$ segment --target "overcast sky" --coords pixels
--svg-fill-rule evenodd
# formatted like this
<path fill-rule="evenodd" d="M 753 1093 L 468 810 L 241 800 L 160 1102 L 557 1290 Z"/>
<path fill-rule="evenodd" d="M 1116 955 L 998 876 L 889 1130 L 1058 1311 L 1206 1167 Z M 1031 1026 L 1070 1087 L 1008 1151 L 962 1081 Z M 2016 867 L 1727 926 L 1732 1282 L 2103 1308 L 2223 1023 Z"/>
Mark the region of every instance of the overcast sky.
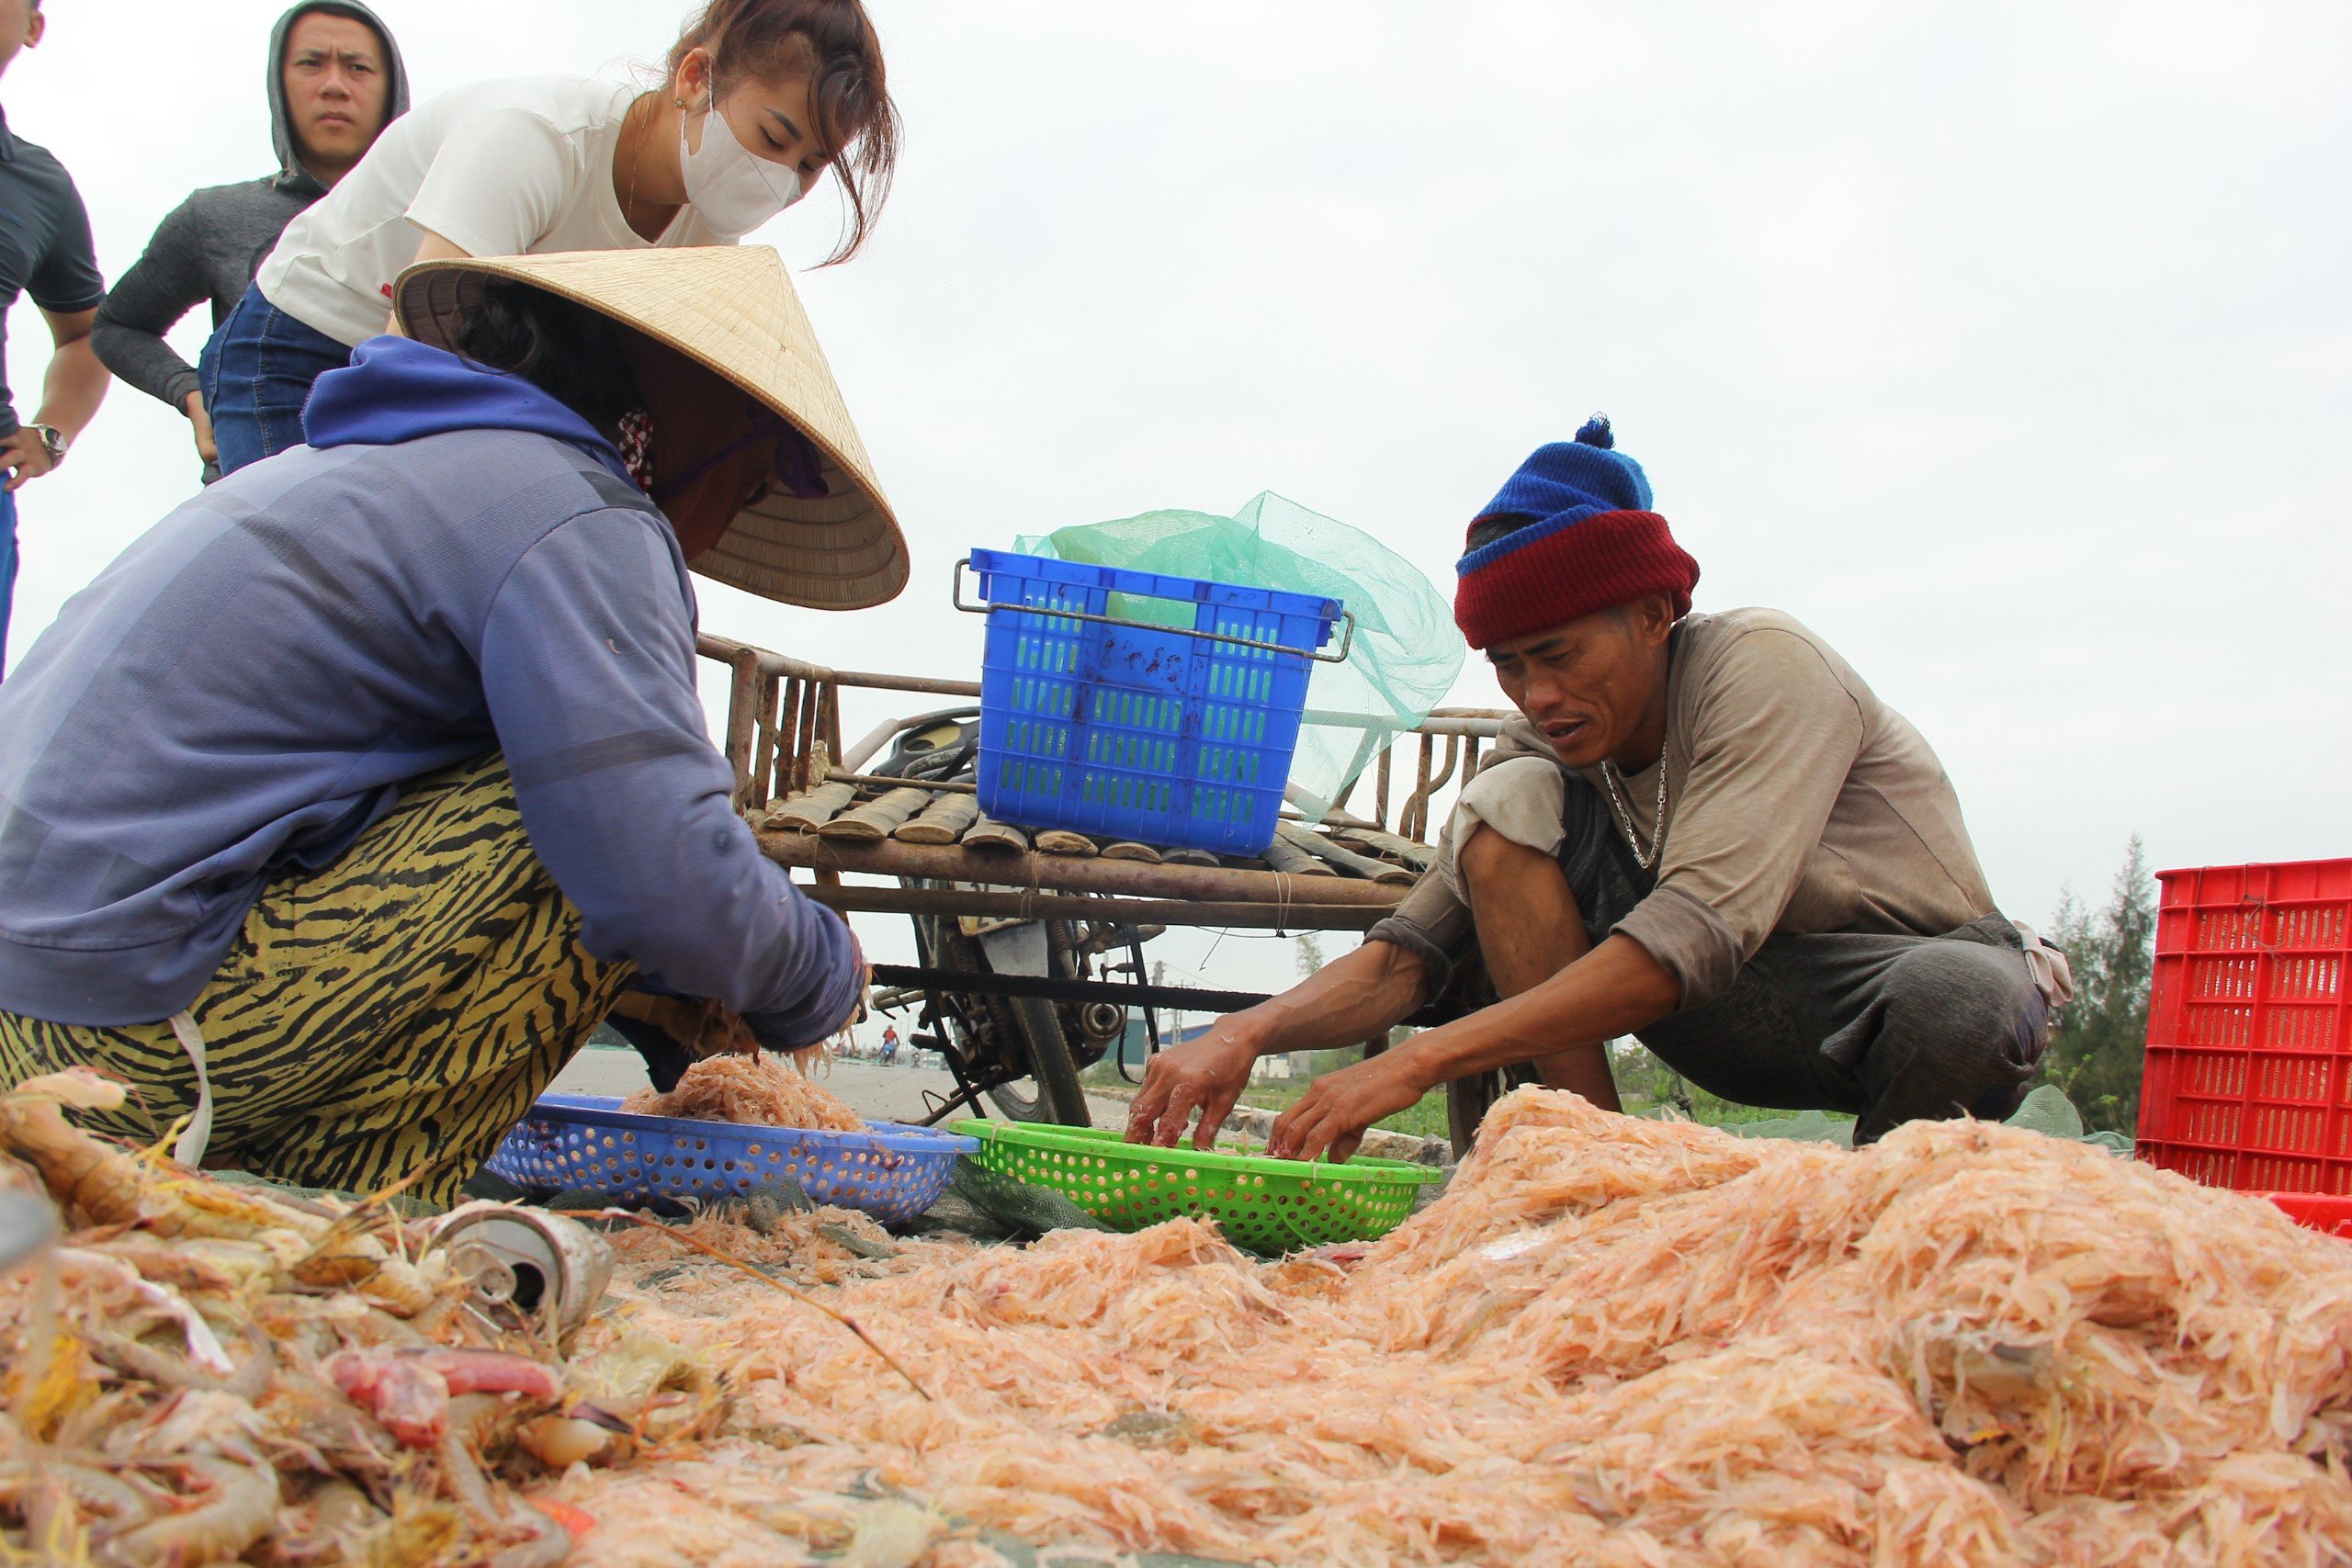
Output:
<path fill-rule="evenodd" d="M 2352 514 L 2352 224 L 2340 184 L 2352 162 L 2352 9 L 2339 5 L 2014 5 L 1106 4 L 884 0 L 875 6 L 909 133 L 899 186 L 869 253 L 799 282 L 914 550 L 914 583 L 886 609 L 827 617 L 707 588 L 707 628 L 831 663 L 967 675 L 978 661 L 978 625 L 944 611 L 950 562 L 967 547 L 1166 506 L 1226 512 L 1266 488 L 1378 535 L 1449 592 L 1464 521 L 1525 454 L 1604 408 L 1702 572 L 1701 609 L 1766 604 L 1808 622 L 1928 735 L 1951 771 L 1998 898 L 2013 916 L 2045 918 L 2064 885 L 2098 897 L 2135 829 L 2160 867 L 2350 854 L 2346 514 Z M 263 53 L 274 4 L 50 0 L 51 40 L 0 82 L 11 128 L 63 158 L 87 199 L 110 278 L 188 188 L 267 172 Z M 188 491 L 197 472 L 180 416 L 120 387 L 65 469 L 25 491 L 17 650 L 118 550 Z M 487 74 L 622 72 L 667 47 L 673 7 L 599 0 L 381 0 L 422 96 Z M 763 233 L 799 267 L 825 254 L 835 213 L 813 197 Z M 10 379 L 24 400 L 43 358 L 40 320 L 24 306 L 10 319 Z M 1211 965 L 1226 985 L 1281 977 L 1279 946 L 1231 943 Z M 1454 700 L 1501 700 L 1475 658 Z M 849 705 L 851 732 L 881 715 L 870 698 Z"/>

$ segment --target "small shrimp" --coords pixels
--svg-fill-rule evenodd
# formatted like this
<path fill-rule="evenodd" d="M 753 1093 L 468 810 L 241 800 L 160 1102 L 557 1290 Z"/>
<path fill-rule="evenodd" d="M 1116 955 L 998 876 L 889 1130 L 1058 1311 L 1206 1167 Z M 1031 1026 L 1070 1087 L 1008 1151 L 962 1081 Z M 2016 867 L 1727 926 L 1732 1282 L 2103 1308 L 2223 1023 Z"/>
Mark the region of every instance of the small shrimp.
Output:
<path fill-rule="evenodd" d="M 254 1325 L 248 1324 L 245 1336 L 251 1354 L 244 1366 L 222 1384 L 222 1391 L 256 1406 L 265 1397 L 277 1373 L 277 1357 L 273 1347 L 266 1335 Z"/>
<path fill-rule="evenodd" d="M 387 1310 L 405 1318 L 421 1317 L 443 1299 L 449 1278 L 442 1255 L 435 1254 L 419 1262 L 392 1257 L 376 1273 L 358 1287 L 360 1292 Z"/>
<path fill-rule="evenodd" d="M 378 1235 L 341 1234 L 332 1235 L 293 1265 L 289 1272 L 298 1283 L 316 1289 L 352 1289 L 401 1317 L 415 1317 L 438 1303 L 449 1274 L 437 1255 L 420 1262 L 394 1254 Z"/>
<path fill-rule="evenodd" d="M 152 1390 L 130 1386 L 119 1386 L 99 1393 L 92 1402 L 71 1413 L 61 1422 L 51 1440 L 51 1452 L 96 1450 L 108 1433 L 136 1419 L 152 1398 Z"/>
<path fill-rule="evenodd" d="M 468 1427 L 489 1414 L 478 1408 L 464 1412 L 469 1420 L 450 1422 L 437 1437 L 436 1454 L 450 1498 L 487 1523 L 500 1517 L 494 1499 L 465 1438 Z"/>
<path fill-rule="evenodd" d="M 339 1479 L 323 1484 L 311 1498 L 315 1531 L 329 1538 L 359 1529 L 372 1528 L 386 1517 L 360 1488 Z"/>
<path fill-rule="evenodd" d="M 94 1357 L 117 1370 L 164 1387 L 206 1389 L 227 1393 L 249 1404 L 258 1402 L 266 1391 L 275 1367 L 275 1353 L 266 1337 L 249 1325 L 245 1335 L 251 1353 L 245 1364 L 226 1378 L 197 1367 L 139 1341 L 97 1329 L 86 1337 Z"/>
<path fill-rule="evenodd" d="M 176 1324 L 182 1333 L 190 1359 L 201 1370 L 221 1377 L 230 1374 L 234 1369 L 212 1327 L 175 1289 L 143 1279 L 126 1262 L 108 1254 L 79 1248 L 60 1247 L 53 1255 L 69 1283 L 94 1274 L 128 1295 L 153 1317 Z"/>
<path fill-rule="evenodd" d="M 242 1239 L 265 1237 L 276 1233 L 288 1233 L 313 1245 L 334 1224 L 334 1219 L 294 1200 L 281 1200 L 255 1187 L 234 1187 L 171 1167 L 175 1174 L 161 1183 L 164 1195 L 175 1206 L 181 1234 Z"/>
<path fill-rule="evenodd" d="M 449 1496 L 482 1524 L 526 1533 L 526 1540 L 491 1557 L 489 1568 L 552 1568 L 570 1556 L 572 1537 L 560 1523 L 527 1505 L 502 1511 L 468 1444 L 466 1433 L 498 1412 L 485 1395 L 469 1395 L 452 1414 L 452 1420 L 439 1440 L 436 1455 Z"/>
<path fill-rule="evenodd" d="M 44 1474 L 25 1489 L 20 1504 L 27 1544 L 34 1548 L 37 1561 L 64 1562 L 86 1562 L 89 1542 L 88 1532 L 70 1486 L 59 1477 Z"/>
<path fill-rule="evenodd" d="M 356 1486 L 340 1478 L 322 1483 L 303 1499 L 280 1508 L 268 1544 L 269 1561 L 290 1568 L 297 1564 L 364 1562 L 372 1560 L 363 1551 L 354 1551 L 354 1541 L 384 1524 L 389 1517 Z"/>
<path fill-rule="evenodd" d="M 85 1244 L 86 1250 L 119 1258 L 152 1282 L 205 1294 L 226 1295 L 263 1287 L 279 1271 L 279 1260 L 269 1249 L 257 1243 L 192 1237 L 168 1243 L 140 1233 L 111 1240 Z"/>
<path fill-rule="evenodd" d="M 85 1338 L 95 1359 L 128 1375 L 164 1388 L 219 1388 L 220 1380 L 210 1374 L 199 1371 L 178 1358 L 139 1341 L 102 1330 L 92 1330 Z"/>
<path fill-rule="evenodd" d="M 374 1417 L 330 1384 L 303 1371 L 282 1369 L 275 1377 L 264 1408 L 273 1423 L 271 1444 L 322 1472 L 336 1472 L 374 1482 L 389 1481 L 401 1462 L 396 1457 L 400 1445 Z"/>
<path fill-rule="evenodd" d="M 272 1529 L 280 1501 L 279 1479 L 274 1469 L 209 1456 L 194 1456 L 181 1461 L 185 1469 L 209 1484 L 208 1498 L 189 1511 L 150 1521 L 113 1538 L 105 1548 L 107 1560 L 127 1568 L 163 1568 L 166 1565 L 236 1559 Z"/>
<path fill-rule="evenodd" d="M 0 1098 L 0 1143 L 35 1165 L 52 1196 L 63 1204 L 79 1209 L 93 1224 L 135 1223 L 144 1217 L 149 1179 L 130 1156 L 100 1143 L 64 1121 L 62 1108 L 113 1110 L 127 1099 L 123 1086 L 102 1078 L 85 1067 L 28 1078 Z"/>
<path fill-rule="evenodd" d="M 569 1559 L 573 1542 L 572 1534 L 560 1522 L 528 1505 L 512 1509 L 506 1519 L 511 1526 L 529 1532 L 528 1539 L 491 1557 L 489 1568 L 553 1568 Z"/>
<path fill-rule="evenodd" d="M 189 1453 L 220 1454 L 239 1462 L 259 1462 L 261 1449 L 272 1435 L 267 1418 L 251 1404 L 218 1389 L 191 1388 L 178 1390 L 154 1406 L 141 1421 L 117 1427 L 104 1438 L 104 1451 L 117 1462 L 169 1466 Z"/>
<path fill-rule="evenodd" d="M 31 1488 L 44 1483 L 59 1486 L 78 1508 L 105 1517 L 101 1536 L 144 1523 L 154 1514 L 154 1506 L 134 1485 L 94 1466 L 51 1460 L 11 1462 L 0 1468 L 0 1505 L 21 1508 Z"/>
<path fill-rule="evenodd" d="M 81 1067 L 27 1079 L 0 1097 L 0 1145 L 35 1165 L 52 1197 L 93 1224 L 144 1224 L 159 1235 L 265 1241 L 289 1235 L 309 1245 L 322 1236 L 334 1222 L 257 1192 L 232 1189 L 153 1156 L 134 1155 L 96 1137 L 65 1121 L 63 1109 L 113 1110 L 126 1100 L 124 1087 Z"/>

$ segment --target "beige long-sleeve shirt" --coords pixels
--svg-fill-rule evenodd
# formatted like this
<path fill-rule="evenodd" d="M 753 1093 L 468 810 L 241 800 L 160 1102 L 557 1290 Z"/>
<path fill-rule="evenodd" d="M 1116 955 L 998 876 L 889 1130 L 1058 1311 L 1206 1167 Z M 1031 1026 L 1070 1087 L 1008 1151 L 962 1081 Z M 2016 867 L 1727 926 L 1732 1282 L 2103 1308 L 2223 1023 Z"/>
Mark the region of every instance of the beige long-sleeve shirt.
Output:
<path fill-rule="evenodd" d="M 1841 931 L 1942 935 L 1995 910 L 1950 780 L 1928 742 L 1822 640 L 1786 614 L 1756 607 L 1687 617 L 1671 649 L 1664 754 L 1653 768 L 1623 780 L 1611 820 L 1649 855 L 1662 766 L 1666 796 L 1664 845 L 1655 890 L 1616 925 L 1679 981 L 1685 1009 L 1720 997 L 1769 935 Z M 1465 954 L 1476 939 L 1454 862 L 1454 840 L 1477 819 L 1524 841 L 1537 837 L 1509 822 L 1559 798 L 1560 778 L 1522 765 L 1487 772 L 1517 758 L 1555 758 L 1546 741 L 1524 717 L 1511 719 L 1441 841 L 1439 863 L 1390 917 L 1369 934 L 1432 956 Z M 1610 788 L 1597 769 L 1580 775 L 1607 800 Z M 1549 851 L 1561 837 L 1556 819 L 1550 827 Z"/>

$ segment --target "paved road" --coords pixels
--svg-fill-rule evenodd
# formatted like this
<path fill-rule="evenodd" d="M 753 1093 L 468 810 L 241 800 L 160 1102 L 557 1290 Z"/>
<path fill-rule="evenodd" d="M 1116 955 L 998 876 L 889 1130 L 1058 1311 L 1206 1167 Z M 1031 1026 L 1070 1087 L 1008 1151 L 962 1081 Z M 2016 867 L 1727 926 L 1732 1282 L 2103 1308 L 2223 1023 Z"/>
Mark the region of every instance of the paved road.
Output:
<path fill-rule="evenodd" d="M 835 1060 L 820 1080 L 860 1114 L 872 1120 L 919 1121 L 928 1112 L 924 1091 L 944 1098 L 954 1091 L 953 1078 L 944 1068 L 919 1066 L 885 1066 L 872 1063 Z M 634 1051 L 591 1047 L 577 1054 L 550 1087 L 557 1092 L 624 1096 L 648 1085 L 641 1060 Z M 1100 1097 L 1089 1097 L 1094 1122 L 1097 1126 L 1124 1126 L 1126 1111 L 1125 1104 Z"/>

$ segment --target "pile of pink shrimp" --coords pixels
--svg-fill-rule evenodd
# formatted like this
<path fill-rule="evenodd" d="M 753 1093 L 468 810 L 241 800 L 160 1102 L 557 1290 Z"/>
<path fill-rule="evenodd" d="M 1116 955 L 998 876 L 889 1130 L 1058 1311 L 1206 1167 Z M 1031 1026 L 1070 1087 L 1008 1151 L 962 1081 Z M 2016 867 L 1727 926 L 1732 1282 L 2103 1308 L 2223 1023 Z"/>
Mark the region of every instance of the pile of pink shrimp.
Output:
<path fill-rule="evenodd" d="M 643 1089 L 627 1099 L 620 1109 L 633 1114 L 695 1119 L 777 1127 L 848 1131 L 863 1130 L 865 1122 L 839 1098 L 812 1081 L 798 1064 L 767 1054 L 713 1055 L 690 1065 L 672 1091 Z"/>
<path fill-rule="evenodd" d="M 642 1328 L 606 1335 L 596 1356 L 568 1359 L 539 1325 L 479 1298 L 425 1222 L 403 1219 L 388 1201 L 344 1204 L 228 1183 L 83 1133 L 67 1113 L 122 1104 L 123 1087 L 80 1069 L 30 1079 L 0 1095 L 0 1186 L 49 1197 L 70 1230 L 0 1282 L 0 1561 L 185 1568 L 211 1563 L 424 1563 L 541 1568 L 568 1559 L 581 1517 L 558 1504 L 525 1505 L 511 1485 L 575 1463 L 620 1463 L 649 1449 L 686 1440 L 718 1418 L 724 1396 L 694 1358 Z"/>
<path fill-rule="evenodd" d="M 2262 1200 L 2208 1190 L 2097 1149 L 1990 1124 L 1914 1124 L 1860 1152 L 1604 1115 L 1573 1097 L 1524 1089 L 1498 1104 L 1446 1194 L 1379 1244 L 1261 1264 L 1191 1219 L 1126 1235 L 1063 1232 L 1024 1250 L 921 1244 L 827 1296 L 913 1374 L 919 1392 L 808 1312 L 718 1267 L 669 1268 L 658 1288 L 626 1290 L 626 1318 L 725 1363 L 735 1395 L 720 1438 L 625 1470 L 575 1471 L 534 1491 L 595 1517 L 576 1560 L 595 1564 L 804 1562 L 808 1497 L 855 1492 L 893 1499 L 917 1551 L 942 1564 L 1001 1561 L 982 1532 L 1106 1554 L 1156 1551 L 1267 1563 L 1570 1562 L 1605 1564 L 2251 1564 L 2352 1561 L 2352 1247 L 2296 1226 Z M 836 1519 L 836 1545 L 864 1527 Z"/>
<path fill-rule="evenodd" d="M 1573 1097 L 1525 1089 L 1498 1104 L 1446 1194 L 1381 1242 L 1261 1263 L 1192 1218 L 1131 1235 L 1061 1232 L 1026 1249 L 890 1238 L 847 1214 L 775 1216 L 758 1233 L 722 1213 L 623 1242 L 621 1283 L 571 1345 L 484 1314 L 424 1224 L 390 1212 L 236 1189 L 78 1132 L 67 1113 L 121 1091 L 86 1074 L 62 1074 L 0 1095 L 0 1181 L 45 1188 L 73 1228 L 40 1264 L 0 1280 L 0 1559 L 120 1563 L 779 1564 L 965 1568 L 1173 1551 L 1244 1563 L 1984 1564 L 2246 1565 L 2352 1562 L 2352 1251 L 2250 1197 L 2210 1190 L 2094 1148 L 1983 1123 L 1915 1124 L 1859 1153 L 1604 1115 Z"/>

